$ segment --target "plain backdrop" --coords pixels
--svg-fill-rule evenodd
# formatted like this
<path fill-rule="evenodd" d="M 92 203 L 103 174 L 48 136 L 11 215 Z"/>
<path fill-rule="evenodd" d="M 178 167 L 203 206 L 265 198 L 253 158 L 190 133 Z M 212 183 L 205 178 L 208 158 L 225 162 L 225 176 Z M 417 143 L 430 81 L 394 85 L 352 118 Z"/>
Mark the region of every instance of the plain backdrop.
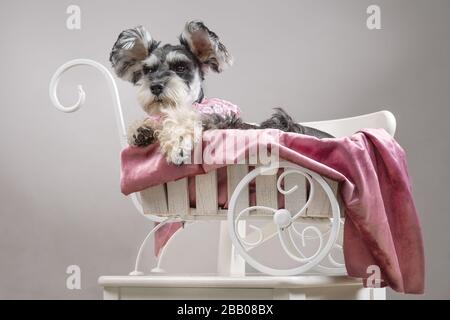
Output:
<path fill-rule="evenodd" d="M 120 31 L 141 24 L 147 27 L 155 39 L 175 43 L 187 19 L 201 19 L 218 34 L 235 57 L 235 65 L 221 75 L 209 74 L 206 83 L 206 95 L 231 100 L 242 108 L 244 117 L 250 121 L 261 121 L 270 114 L 272 107 L 282 106 L 300 121 L 322 120 L 352 116 L 387 109 L 394 113 L 398 121 L 397 139 L 407 153 L 415 198 L 423 229 L 427 263 L 427 285 L 425 296 L 398 295 L 389 290 L 389 298 L 450 298 L 450 231 L 449 173 L 450 151 L 448 124 L 450 113 L 450 1 L 379 0 L 311 1 L 216 1 L 210 0 L 166 1 L 0 1 L 1 58 L 0 159 L 0 298 L 9 299 L 99 299 L 102 295 L 96 279 L 101 275 L 123 275 L 131 271 L 138 246 L 152 224 L 137 213 L 132 204 L 119 190 L 119 146 L 111 97 L 105 81 L 97 71 L 86 68 L 74 69 L 62 80 L 59 93 L 64 104 L 72 104 L 76 98 L 76 84 L 83 84 L 87 94 L 86 106 L 74 114 L 62 114 L 51 105 L 48 95 L 49 80 L 58 66 L 72 58 L 91 58 L 109 67 L 108 54 Z M 204 223 L 182 238 L 183 246 L 176 246 L 169 250 L 166 265 L 168 270 L 191 272 L 213 272 L 216 266 L 217 224 Z M 132 85 L 117 81 L 128 121 L 142 115 Z M 82 290 L 67 290 L 66 285 L 66 267 L 73 264 L 80 266 L 82 274 Z M 81 30 L 66 29 L 66 9 L 71 3 L 81 7 Z M 382 30 L 368 30 L 366 9 L 372 3 L 381 7 Z M 150 244 L 146 257 L 147 269 L 154 263 Z"/>

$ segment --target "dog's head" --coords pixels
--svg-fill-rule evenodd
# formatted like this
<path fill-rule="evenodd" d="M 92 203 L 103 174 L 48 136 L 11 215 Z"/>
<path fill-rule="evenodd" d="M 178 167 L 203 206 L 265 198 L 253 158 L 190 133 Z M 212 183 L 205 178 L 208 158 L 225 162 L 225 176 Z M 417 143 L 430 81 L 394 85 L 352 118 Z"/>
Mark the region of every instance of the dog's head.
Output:
<path fill-rule="evenodd" d="M 209 70 L 220 72 L 232 63 L 232 58 L 215 33 L 211 31 L 200 21 L 192 21 L 187 23 L 184 30 L 179 38 L 180 44 L 176 45 L 167 44 L 163 45 L 153 39 L 151 35 L 141 26 L 123 31 L 119 36 L 112 49 L 110 56 L 110 60 L 115 71 L 119 77 L 132 83 L 138 87 L 138 98 L 144 110 L 150 114 L 158 113 L 165 108 L 191 104 L 197 101 L 201 101 L 203 97 L 202 83 L 205 73 Z"/>

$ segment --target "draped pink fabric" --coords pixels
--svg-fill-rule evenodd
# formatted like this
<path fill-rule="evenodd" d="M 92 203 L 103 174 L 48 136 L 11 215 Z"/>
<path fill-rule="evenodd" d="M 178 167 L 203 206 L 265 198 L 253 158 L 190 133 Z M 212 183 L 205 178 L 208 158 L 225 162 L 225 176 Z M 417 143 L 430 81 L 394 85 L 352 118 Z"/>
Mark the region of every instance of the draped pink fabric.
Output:
<path fill-rule="evenodd" d="M 276 147 L 280 158 L 312 170 L 326 177 L 340 182 L 340 193 L 346 212 L 344 231 L 344 258 L 349 276 L 366 279 L 371 275 L 366 272 L 369 266 L 376 265 L 380 268 L 382 277 L 382 286 L 389 286 L 398 292 L 413 293 L 422 293 L 424 289 L 424 252 L 420 226 L 413 198 L 404 150 L 384 129 L 365 129 L 348 137 L 320 139 L 309 136 L 268 129 L 264 130 L 223 130 L 207 131 L 203 133 L 203 146 L 214 141 L 216 150 L 230 151 L 226 140 L 252 131 L 257 135 L 258 139 L 247 139 L 245 145 L 239 145 L 225 155 L 225 159 L 221 151 L 212 156 L 215 162 L 177 166 L 170 164 L 159 154 L 157 144 L 143 148 L 129 147 L 123 150 L 121 156 L 121 189 L 124 194 L 129 194 L 152 186 L 186 177 L 190 177 L 226 166 L 224 159 L 228 162 L 239 159 L 253 148 L 260 147 L 261 143 L 269 141 L 271 151 Z M 155 242 L 157 251 L 180 224 L 162 228 L 159 233 Z M 219 193 L 225 189 L 219 185 Z M 223 202 L 227 198 L 219 195 Z"/>

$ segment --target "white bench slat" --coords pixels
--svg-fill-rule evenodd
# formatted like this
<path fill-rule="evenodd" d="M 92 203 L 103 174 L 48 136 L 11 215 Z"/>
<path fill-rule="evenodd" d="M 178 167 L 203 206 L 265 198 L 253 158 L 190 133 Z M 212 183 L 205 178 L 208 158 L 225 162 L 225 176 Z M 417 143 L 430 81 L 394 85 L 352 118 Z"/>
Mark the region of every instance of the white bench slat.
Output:
<path fill-rule="evenodd" d="M 258 175 L 255 180 L 256 186 L 256 204 L 259 206 L 265 206 L 271 208 L 278 209 L 278 192 L 276 184 L 277 180 L 277 170 L 272 174 Z M 258 214 L 267 215 L 272 215 L 272 212 L 266 211 L 258 210 Z"/>
<path fill-rule="evenodd" d="M 141 201 L 144 213 L 145 214 L 164 215 L 168 215 L 168 210 L 165 184 L 161 184 L 153 187 L 148 188 L 140 192 Z"/>
<path fill-rule="evenodd" d="M 233 165 L 227 166 L 227 182 L 228 204 L 231 197 L 236 187 L 241 180 L 248 172 L 248 166 L 246 165 L 237 164 Z M 236 212 L 238 213 L 245 208 L 249 207 L 249 190 L 247 185 L 241 192 L 237 201 L 236 206 Z"/>
<path fill-rule="evenodd" d="M 187 177 L 179 180 L 167 183 L 168 207 L 169 214 L 188 215 L 190 210 L 189 205 L 188 180 Z"/>
<path fill-rule="evenodd" d="M 296 186 L 298 186 L 296 190 L 289 194 L 284 196 L 285 198 L 285 208 L 290 211 L 291 214 L 294 215 L 299 212 L 306 203 L 307 199 L 307 193 L 306 186 L 307 182 L 305 177 L 299 174 L 292 173 L 288 174 L 284 177 L 284 190 L 289 190 Z M 304 217 L 307 215 L 305 210 L 301 216 Z"/>
<path fill-rule="evenodd" d="M 307 216 L 312 217 L 331 217 L 331 207 L 330 202 L 325 192 L 319 184 L 313 179 L 314 193 L 314 197 L 309 206 L 307 210 Z M 329 184 L 334 194 L 337 195 L 338 184 L 337 182 L 324 177 L 325 181 Z"/>
<path fill-rule="evenodd" d="M 214 170 L 206 174 L 195 176 L 196 198 L 196 214 L 201 215 L 206 215 L 217 214 L 218 210 L 218 201 L 217 178 L 217 172 L 218 171 Z"/>

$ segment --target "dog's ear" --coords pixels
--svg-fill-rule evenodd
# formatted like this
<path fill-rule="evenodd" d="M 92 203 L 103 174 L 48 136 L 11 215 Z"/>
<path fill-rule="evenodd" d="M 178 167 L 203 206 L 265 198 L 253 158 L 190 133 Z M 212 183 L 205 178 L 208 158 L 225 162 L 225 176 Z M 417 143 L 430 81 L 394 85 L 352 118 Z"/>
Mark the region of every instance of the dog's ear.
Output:
<path fill-rule="evenodd" d="M 220 41 L 217 35 L 206 27 L 201 21 L 193 21 L 186 23 L 184 31 L 180 36 L 180 40 L 181 44 L 187 47 L 199 60 L 204 71 L 211 69 L 216 72 L 220 72 L 227 67 L 232 65 L 232 57 L 225 47 Z"/>
<path fill-rule="evenodd" d="M 151 36 L 141 25 L 132 29 L 128 29 L 120 33 L 117 40 L 114 45 L 110 54 L 110 61 L 118 77 L 131 82 L 134 84 L 142 77 L 142 63 L 159 44 L 159 42 L 153 40 Z"/>

